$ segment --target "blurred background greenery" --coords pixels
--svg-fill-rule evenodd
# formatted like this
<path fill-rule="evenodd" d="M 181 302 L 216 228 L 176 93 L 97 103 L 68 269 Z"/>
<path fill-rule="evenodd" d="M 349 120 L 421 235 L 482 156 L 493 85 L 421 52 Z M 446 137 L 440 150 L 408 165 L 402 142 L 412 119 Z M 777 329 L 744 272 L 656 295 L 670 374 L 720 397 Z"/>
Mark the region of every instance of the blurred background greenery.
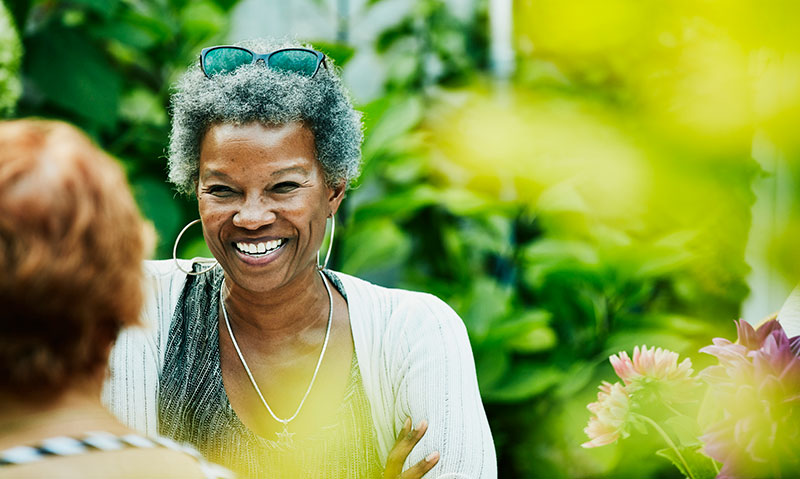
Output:
<path fill-rule="evenodd" d="M 513 0 L 307 0 L 299 2 L 234 0 L 12 0 L 0 12 L 0 114 L 7 117 L 38 116 L 64 119 L 84 129 L 124 165 L 141 209 L 159 231 L 158 258 L 168 258 L 178 229 L 197 216 L 195 202 L 176 195 L 165 182 L 165 151 L 169 128 L 168 99 L 170 86 L 203 47 L 258 36 L 290 34 L 317 46 L 337 62 L 366 120 L 363 174 L 341 209 L 332 267 L 382 284 L 432 292 L 447 300 L 465 320 L 475 354 L 480 385 L 497 446 L 501 477 L 674 477 L 678 473 L 666 460 L 652 455 L 659 442 L 651 437 L 598 450 L 579 448 L 597 383 L 612 376 L 607 355 L 640 344 L 665 346 L 706 365 L 696 350 L 716 336 L 732 337 L 735 317 L 755 321 L 777 309 L 798 278 L 800 255 L 793 254 L 800 231 L 800 160 L 800 38 L 793 29 L 800 23 L 800 5 L 790 0 Z M 182 258 L 208 254 L 198 231 L 192 231 L 179 251 Z"/>

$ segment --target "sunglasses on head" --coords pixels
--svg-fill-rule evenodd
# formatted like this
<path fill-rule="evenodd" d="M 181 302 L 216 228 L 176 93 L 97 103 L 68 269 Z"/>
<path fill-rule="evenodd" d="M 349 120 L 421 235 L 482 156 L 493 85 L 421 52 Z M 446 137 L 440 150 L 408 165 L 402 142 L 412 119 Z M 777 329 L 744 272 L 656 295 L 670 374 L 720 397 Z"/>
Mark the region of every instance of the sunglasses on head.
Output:
<path fill-rule="evenodd" d="M 281 49 L 265 54 L 258 54 L 244 47 L 232 46 L 214 46 L 205 48 L 200 53 L 200 65 L 204 74 L 209 78 L 219 74 L 229 73 L 241 66 L 255 63 L 261 59 L 267 67 L 277 71 L 295 73 L 310 77 L 314 76 L 322 65 L 327 69 L 324 53 L 304 48 L 289 48 Z"/>

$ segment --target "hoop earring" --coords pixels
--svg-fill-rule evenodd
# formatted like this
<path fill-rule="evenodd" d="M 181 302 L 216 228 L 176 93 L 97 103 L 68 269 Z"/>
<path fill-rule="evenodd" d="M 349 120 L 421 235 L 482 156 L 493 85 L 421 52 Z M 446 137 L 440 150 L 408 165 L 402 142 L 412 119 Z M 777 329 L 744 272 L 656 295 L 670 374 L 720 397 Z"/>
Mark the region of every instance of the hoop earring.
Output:
<path fill-rule="evenodd" d="M 180 264 L 177 258 L 177 247 L 180 240 L 183 234 L 192 226 L 202 221 L 200 219 L 196 219 L 187 224 L 180 232 L 177 237 L 174 244 L 173 249 L 173 260 L 178 269 L 186 274 L 191 276 L 195 276 L 203 274 L 211 270 L 216 267 L 218 263 L 214 259 L 213 264 L 207 268 L 197 272 L 189 271 L 185 270 Z"/>
<path fill-rule="evenodd" d="M 323 270 L 326 268 L 331 254 L 334 236 L 335 228 L 335 217 L 332 213 L 330 216 L 331 222 L 331 230 L 329 238 L 329 245 L 325 257 L 324 261 L 320 266 L 320 254 L 318 249 L 317 256 L 317 265 L 318 269 Z"/>

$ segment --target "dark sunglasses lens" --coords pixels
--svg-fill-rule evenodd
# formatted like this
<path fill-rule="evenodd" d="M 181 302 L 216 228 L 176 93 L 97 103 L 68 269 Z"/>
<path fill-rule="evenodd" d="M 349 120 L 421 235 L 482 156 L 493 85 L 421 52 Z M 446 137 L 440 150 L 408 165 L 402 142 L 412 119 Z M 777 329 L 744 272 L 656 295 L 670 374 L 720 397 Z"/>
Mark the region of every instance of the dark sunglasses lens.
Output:
<path fill-rule="evenodd" d="M 268 61 L 271 68 L 278 71 L 293 72 L 308 76 L 313 75 L 317 68 L 318 58 L 316 54 L 310 51 L 300 50 L 282 50 L 274 53 L 269 57 Z"/>
<path fill-rule="evenodd" d="M 233 48 L 218 48 L 208 52 L 204 58 L 203 69 L 208 76 L 231 72 L 238 67 L 243 65 L 252 63 L 253 59 L 253 54 L 244 50 Z"/>

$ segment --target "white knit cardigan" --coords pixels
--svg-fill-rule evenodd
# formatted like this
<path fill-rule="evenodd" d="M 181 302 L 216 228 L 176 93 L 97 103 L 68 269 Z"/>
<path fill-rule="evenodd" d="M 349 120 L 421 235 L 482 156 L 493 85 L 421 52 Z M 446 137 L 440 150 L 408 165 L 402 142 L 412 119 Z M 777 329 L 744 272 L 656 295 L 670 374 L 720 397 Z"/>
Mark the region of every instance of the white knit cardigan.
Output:
<path fill-rule="evenodd" d="M 440 461 L 425 478 L 468 478 L 493 479 L 497 477 L 495 450 L 484 409 L 480 399 L 473 358 L 464 323 L 447 304 L 432 295 L 380 287 L 346 274 L 336 273 L 343 285 L 347 297 L 354 345 L 365 391 L 371 406 L 372 419 L 377 433 L 379 456 L 383 464 L 406 418 L 410 416 L 415 424 L 425 418 L 429 423 L 428 431 L 406 461 L 407 468 L 435 450 L 441 453 Z M 148 435 L 158 434 L 158 389 L 170 324 L 186 277 L 171 261 L 147 261 L 146 301 L 141 327 L 130 328 L 121 334 L 111 354 L 110 373 L 103 392 L 103 401 L 119 419 L 130 427 Z M 190 270 L 191 262 L 187 261 L 181 265 Z"/>
<path fill-rule="evenodd" d="M 800 285 L 798 285 L 791 293 L 779 312 L 777 318 L 789 338 L 800 335 Z"/>

